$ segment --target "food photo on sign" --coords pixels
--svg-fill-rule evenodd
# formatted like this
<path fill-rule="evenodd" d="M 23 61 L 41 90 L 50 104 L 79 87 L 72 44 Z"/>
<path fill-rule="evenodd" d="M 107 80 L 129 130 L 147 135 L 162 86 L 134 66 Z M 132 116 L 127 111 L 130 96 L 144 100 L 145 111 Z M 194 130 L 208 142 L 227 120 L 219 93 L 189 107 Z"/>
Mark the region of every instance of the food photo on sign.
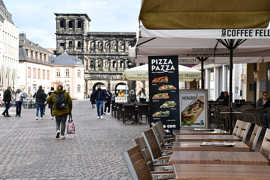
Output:
<path fill-rule="evenodd" d="M 200 91 L 188 90 L 183 90 L 181 91 L 180 92 L 180 111 L 181 115 L 180 116 L 181 126 L 182 128 L 187 127 L 198 127 L 202 128 L 207 127 L 207 91 L 199 90 Z"/>

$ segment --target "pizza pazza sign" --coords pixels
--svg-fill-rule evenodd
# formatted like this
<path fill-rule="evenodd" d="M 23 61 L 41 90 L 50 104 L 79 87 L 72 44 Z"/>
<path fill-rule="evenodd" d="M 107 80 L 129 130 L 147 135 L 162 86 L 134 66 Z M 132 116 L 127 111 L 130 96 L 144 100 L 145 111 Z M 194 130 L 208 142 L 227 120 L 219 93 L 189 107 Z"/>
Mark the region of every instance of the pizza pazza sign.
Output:
<path fill-rule="evenodd" d="M 150 122 L 155 122 L 162 121 L 164 128 L 171 132 L 174 129 L 180 129 L 179 104 L 179 83 L 178 60 L 178 56 L 149 56 L 148 60 L 149 68 L 149 98 L 150 102 L 149 103 L 150 109 L 149 116 Z"/>

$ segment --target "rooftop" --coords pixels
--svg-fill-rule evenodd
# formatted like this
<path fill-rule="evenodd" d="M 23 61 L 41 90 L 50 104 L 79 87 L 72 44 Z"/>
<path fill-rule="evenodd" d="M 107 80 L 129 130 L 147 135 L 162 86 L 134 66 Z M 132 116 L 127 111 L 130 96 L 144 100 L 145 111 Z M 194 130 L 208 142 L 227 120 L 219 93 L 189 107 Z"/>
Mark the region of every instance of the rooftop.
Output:
<path fill-rule="evenodd" d="M 85 16 L 86 17 L 88 21 L 92 21 L 91 20 L 87 14 L 83 13 L 55 13 L 56 16 Z"/>
<path fill-rule="evenodd" d="M 82 61 L 74 56 L 68 55 L 65 51 L 64 53 L 54 58 L 53 59 L 52 63 L 53 65 L 64 66 L 81 66 L 83 65 Z"/>

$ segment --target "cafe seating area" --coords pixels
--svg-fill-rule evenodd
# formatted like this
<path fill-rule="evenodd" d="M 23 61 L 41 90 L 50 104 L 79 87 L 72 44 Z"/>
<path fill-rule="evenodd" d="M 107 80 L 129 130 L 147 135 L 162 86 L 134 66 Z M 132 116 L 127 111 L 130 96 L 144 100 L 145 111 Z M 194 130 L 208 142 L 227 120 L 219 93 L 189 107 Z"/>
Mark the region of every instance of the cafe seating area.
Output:
<path fill-rule="evenodd" d="M 111 115 L 115 118 L 123 122 L 123 124 L 146 124 L 148 123 L 148 116 L 149 108 L 148 103 L 113 103 L 112 106 L 112 110 Z"/>
<path fill-rule="evenodd" d="M 263 129 L 260 125 L 240 120 L 237 120 L 234 125 L 233 133 L 229 135 L 228 131 L 220 129 L 204 129 L 200 128 L 175 130 L 172 135 L 167 135 L 165 130 L 161 122 L 153 123 L 151 128 L 143 132 L 141 137 L 134 139 L 135 146 L 126 151 L 124 155 L 130 173 L 133 179 L 141 180 L 162 179 L 191 180 L 270 180 L 270 129 Z"/>

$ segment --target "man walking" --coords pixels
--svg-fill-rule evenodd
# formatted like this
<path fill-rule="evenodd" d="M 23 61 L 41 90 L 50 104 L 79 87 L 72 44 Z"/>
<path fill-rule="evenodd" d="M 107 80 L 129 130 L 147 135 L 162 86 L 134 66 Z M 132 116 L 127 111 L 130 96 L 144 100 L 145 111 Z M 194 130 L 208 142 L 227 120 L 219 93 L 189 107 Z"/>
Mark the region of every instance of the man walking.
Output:
<path fill-rule="evenodd" d="M 94 96 L 96 100 L 97 111 L 98 119 L 102 119 L 103 111 L 104 101 L 106 97 L 106 95 L 105 97 L 106 93 L 105 91 L 101 89 L 101 85 L 98 85 L 98 87 L 94 94 Z"/>
<path fill-rule="evenodd" d="M 12 99 L 11 91 L 11 87 L 7 87 L 9 88 L 6 90 L 5 89 L 3 100 L 5 104 L 5 111 L 1 114 L 6 117 L 10 117 L 10 116 L 8 111 L 10 107 L 11 97 Z"/>
<path fill-rule="evenodd" d="M 56 138 L 65 139 L 65 132 L 67 116 L 70 115 L 71 115 L 72 107 L 72 100 L 68 93 L 63 90 L 63 86 L 62 85 L 58 85 L 56 91 L 50 95 L 51 96 L 47 99 L 47 103 L 52 105 L 53 108 L 52 115 L 55 116 L 56 122 Z M 60 136 L 61 133 L 61 138 Z"/>
<path fill-rule="evenodd" d="M 39 115 L 39 110 L 40 112 L 40 116 L 42 120 L 44 113 L 44 106 L 45 106 L 44 104 L 46 100 L 46 98 L 47 96 L 42 88 L 42 86 L 39 86 L 39 88 L 37 92 L 35 93 L 33 97 L 36 98 L 36 120 L 38 120 Z"/>
<path fill-rule="evenodd" d="M 105 114 L 107 113 L 105 112 L 110 113 L 110 108 L 112 97 L 112 93 L 111 93 L 109 88 L 107 88 L 105 98 L 105 102 L 106 100 L 105 105 L 105 109 L 104 114 Z M 108 112 L 107 110 L 108 108 Z"/>

